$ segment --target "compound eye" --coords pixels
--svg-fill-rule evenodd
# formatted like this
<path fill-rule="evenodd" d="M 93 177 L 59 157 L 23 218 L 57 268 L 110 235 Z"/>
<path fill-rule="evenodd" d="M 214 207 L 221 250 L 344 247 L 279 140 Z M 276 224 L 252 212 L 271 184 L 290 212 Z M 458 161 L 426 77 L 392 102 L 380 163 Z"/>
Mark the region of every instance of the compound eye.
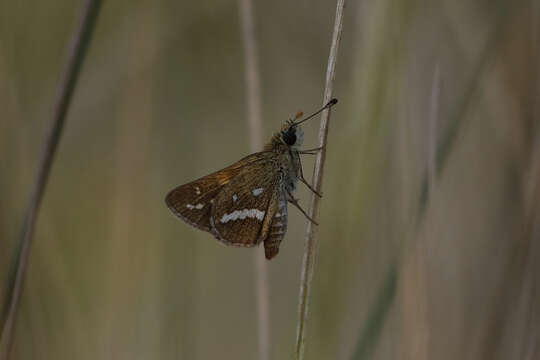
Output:
<path fill-rule="evenodd" d="M 294 128 L 290 128 L 287 130 L 282 132 L 282 136 L 283 140 L 287 145 L 291 146 L 295 144 L 297 139 L 296 135 L 295 130 Z"/>

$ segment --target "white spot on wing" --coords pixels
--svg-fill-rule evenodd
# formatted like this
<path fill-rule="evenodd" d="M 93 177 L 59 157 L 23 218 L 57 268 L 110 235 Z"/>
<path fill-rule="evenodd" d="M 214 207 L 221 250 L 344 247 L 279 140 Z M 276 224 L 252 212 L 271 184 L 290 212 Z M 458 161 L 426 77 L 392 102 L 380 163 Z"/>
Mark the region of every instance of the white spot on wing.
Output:
<path fill-rule="evenodd" d="M 228 214 L 224 214 L 220 220 L 221 223 L 226 223 L 229 221 L 234 220 L 238 220 L 238 219 L 242 220 L 246 218 L 255 218 L 261 221 L 264 219 L 265 211 L 263 211 L 256 209 L 245 209 L 241 210 L 236 210 L 231 213 Z"/>
<path fill-rule="evenodd" d="M 196 195 L 200 195 L 201 193 L 200 188 L 197 186 L 195 187 Z"/>
<path fill-rule="evenodd" d="M 253 195 L 255 196 L 259 196 L 264 190 L 264 188 L 257 188 L 253 190 L 252 191 Z"/>
<path fill-rule="evenodd" d="M 199 203 L 195 206 L 196 207 L 194 208 L 199 210 L 203 208 L 204 206 L 204 204 L 200 203 Z"/>
<path fill-rule="evenodd" d="M 232 198 L 233 202 L 236 202 L 238 198 L 239 197 L 235 194 L 233 194 Z"/>
<path fill-rule="evenodd" d="M 186 204 L 186 208 L 187 208 L 191 210 L 195 208 L 192 204 Z"/>
<path fill-rule="evenodd" d="M 276 219 L 277 218 L 281 217 L 281 215 L 278 211 L 275 215 Z"/>

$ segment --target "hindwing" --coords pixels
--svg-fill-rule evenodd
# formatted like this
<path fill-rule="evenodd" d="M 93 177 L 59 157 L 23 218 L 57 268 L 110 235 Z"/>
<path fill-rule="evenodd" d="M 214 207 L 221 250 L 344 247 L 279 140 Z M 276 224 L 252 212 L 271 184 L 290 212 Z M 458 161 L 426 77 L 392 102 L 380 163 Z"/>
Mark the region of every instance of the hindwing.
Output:
<path fill-rule="evenodd" d="M 251 247 L 260 243 L 266 237 L 269 226 L 269 222 L 277 208 L 277 196 L 280 178 L 279 167 L 269 158 L 267 161 L 255 162 L 246 166 L 225 186 L 221 189 L 217 195 L 211 211 L 211 221 L 217 238 L 229 245 Z"/>

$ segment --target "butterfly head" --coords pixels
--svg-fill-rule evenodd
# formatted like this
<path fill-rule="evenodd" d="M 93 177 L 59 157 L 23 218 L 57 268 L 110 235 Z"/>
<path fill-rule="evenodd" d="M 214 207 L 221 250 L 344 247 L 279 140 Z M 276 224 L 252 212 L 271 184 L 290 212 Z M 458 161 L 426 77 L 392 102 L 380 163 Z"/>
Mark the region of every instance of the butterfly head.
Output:
<path fill-rule="evenodd" d="M 294 148 L 298 149 L 303 143 L 303 132 L 299 125 L 304 122 L 312 118 L 322 112 L 323 110 L 328 109 L 337 103 L 337 99 L 333 98 L 327 104 L 317 111 L 309 116 L 305 117 L 304 119 L 298 120 L 302 115 L 300 111 L 294 119 L 289 120 L 285 123 L 283 125 L 280 131 L 273 136 L 271 142 L 265 146 L 265 150 L 271 150 L 275 148 L 282 149 L 283 145 L 284 145 L 290 148 Z"/>
<path fill-rule="evenodd" d="M 290 147 L 299 148 L 303 143 L 303 131 L 299 126 L 295 126 L 291 121 L 288 121 L 283 127 L 279 134 L 278 134 L 280 141 Z"/>

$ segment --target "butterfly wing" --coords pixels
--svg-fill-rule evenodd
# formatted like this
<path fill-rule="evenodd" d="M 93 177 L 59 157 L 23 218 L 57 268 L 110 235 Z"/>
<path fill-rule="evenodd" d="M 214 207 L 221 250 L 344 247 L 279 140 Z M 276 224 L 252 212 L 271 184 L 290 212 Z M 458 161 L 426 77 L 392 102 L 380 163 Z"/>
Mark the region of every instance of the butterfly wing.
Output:
<path fill-rule="evenodd" d="M 267 159 L 267 161 L 255 162 L 246 166 L 228 183 L 218 193 L 212 208 L 210 218 L 217 238 L 229 245 L 249 247 L 257 245 L 267 237 L 273 218 L 279 207 L 279 165 L 272 159 Z"/>
<path fill-rule="evenodd" d="M 215 174 L 212 174 L 187 184 L 182 185 L 169 192 L 165 200 L 168 207 L 175 215 L 187 223 L 202 230 L 212 233 L 212 228 L 210 224 L 210 218 L 211 202 L 223 186 L 228 181 L 223 174 L 219 177 Z M 227 174 L 230 178 L 234 176 L 234 172 L 232 171 Z"/>
<path fill-rule="evenodd" d="M 170 191 L 166 196 L 165 201 L 170 210 L 181 219 L 192 226 L 216 235 L 210 221 L 211 209 L 214 201 L 221 189 L 240 173 L 243 168 L 264 159 L 263 153 L 255 153 L 244 158 L 228 167 L 189 183 L 180 186 Z"/>

